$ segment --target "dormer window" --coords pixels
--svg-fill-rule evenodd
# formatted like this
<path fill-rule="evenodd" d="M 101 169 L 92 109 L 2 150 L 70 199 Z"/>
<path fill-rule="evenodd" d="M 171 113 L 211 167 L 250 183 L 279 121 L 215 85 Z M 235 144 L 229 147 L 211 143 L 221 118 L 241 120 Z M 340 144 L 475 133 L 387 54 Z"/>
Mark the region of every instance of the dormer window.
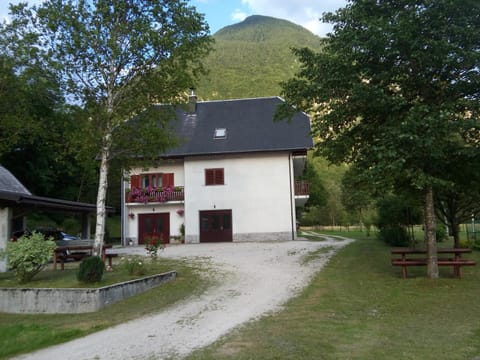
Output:
<path fill-rule="evenodd" d="M 214 139 L 226 139 L 227 135 L 227 131 L 226 128 L 216 128 L 214 134 Z"/>

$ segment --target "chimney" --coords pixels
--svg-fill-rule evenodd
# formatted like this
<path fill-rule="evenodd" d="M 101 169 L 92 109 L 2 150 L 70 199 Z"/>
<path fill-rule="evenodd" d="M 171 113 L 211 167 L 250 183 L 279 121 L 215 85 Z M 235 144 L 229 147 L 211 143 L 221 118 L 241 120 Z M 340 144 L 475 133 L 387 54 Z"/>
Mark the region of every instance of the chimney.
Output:
<path fill-rule="evenodd" d="M 196 112 L 197 97 L 195 94 L 195 90 L 194 88 L 190 88 L 190 92 L 188 104 L 188 113 L 193 114 Z"/>

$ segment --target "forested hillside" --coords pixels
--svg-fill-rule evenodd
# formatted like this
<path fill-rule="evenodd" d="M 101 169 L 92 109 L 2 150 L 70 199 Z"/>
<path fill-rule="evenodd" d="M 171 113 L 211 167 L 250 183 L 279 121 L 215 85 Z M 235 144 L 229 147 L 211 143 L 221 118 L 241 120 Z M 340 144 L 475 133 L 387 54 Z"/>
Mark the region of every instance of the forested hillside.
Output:
<path fill-rule="evenodd" d="M 197 91 L 200 98 L 206 100 L 258 97 L 265 96 L 278 96 L 280 92 L 280 82 L 291 78 L 296 71 L 299 65 L 291 51 L 291 47 L 309 47 L 313 49 L 319 49 L 321 45 L 321 39 L 304 28 L 288 21 L 269 17 L 255 15 L 249 17 L 240 23 L 225 27 L 214 34 L 215 43 L 214 50 L 204 62 L 210 73 L 203 77 L 200 82 Z"/>

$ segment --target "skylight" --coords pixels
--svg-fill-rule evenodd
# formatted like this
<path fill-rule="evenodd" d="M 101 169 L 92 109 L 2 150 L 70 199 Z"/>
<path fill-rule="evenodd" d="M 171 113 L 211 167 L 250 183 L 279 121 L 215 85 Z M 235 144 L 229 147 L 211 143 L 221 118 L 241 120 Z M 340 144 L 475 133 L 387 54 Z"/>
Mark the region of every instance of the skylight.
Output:
<path fill-rule="evenodd" d="M 214 134 L 214 139 L 225 139 L 227 136 L 227 132 L 226 128 L 216 128 Z"/>

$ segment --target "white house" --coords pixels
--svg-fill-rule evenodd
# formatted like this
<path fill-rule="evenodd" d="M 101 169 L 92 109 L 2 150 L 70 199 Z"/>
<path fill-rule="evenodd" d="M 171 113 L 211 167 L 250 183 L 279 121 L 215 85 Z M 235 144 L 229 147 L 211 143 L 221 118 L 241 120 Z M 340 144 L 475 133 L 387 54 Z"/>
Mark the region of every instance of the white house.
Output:
<path fill-rule="evenodd" d="M 313 147 L 308 116 L 298 112 L 291 121 L 273 121 L 274 113 L 283 100 L 277 97 L 219 101 L 196 102 L 196 97 L 192 94 L 188 107 L 176 109 L 177 121 L 174 126 L 181 143 L 178 147 L 160 155 L 157 164 L 147 170 L 140 168 L 132 169 L 123 182 L 122 197 L 122 238 L 124 243 L 144 244 L 147 237 L 154 235 L 161 236 L 165 242 L 184 234 L 185 243 L 243 241 L 294 240 L 296 236 L 296 207 L 303 206 L 308 198 L 308 184 L 296 179 L 303 173 L 307 150 Z"/>

